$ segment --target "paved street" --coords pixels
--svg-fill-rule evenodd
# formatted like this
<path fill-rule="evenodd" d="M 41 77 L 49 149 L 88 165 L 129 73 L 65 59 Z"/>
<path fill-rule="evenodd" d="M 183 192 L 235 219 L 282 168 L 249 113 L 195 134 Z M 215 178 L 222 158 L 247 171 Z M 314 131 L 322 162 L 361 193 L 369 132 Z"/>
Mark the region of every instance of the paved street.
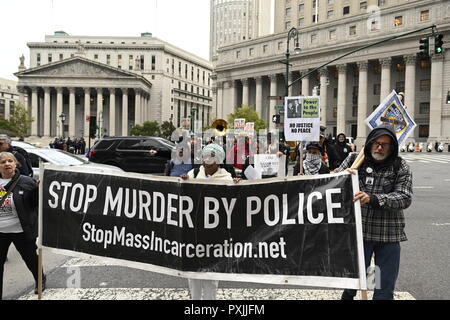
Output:
<path fill-rule="evenodd" d="M 406 211 L 406 230 L 409 241 L 402 244 L 402 257 L 400 274 L 397 284 L 396 298 L 404 300 L 417 299 L 421 300 L 432 299 L 450 299 L 450 284 L 447 280 L 450 276 L 450 270 L 447 266 L 450 261 L 450 251 L 447 246 L 450 241 L 450 215 L 446 203 L 450 190 L 449 153 L 438 154 L 434 153 L 428 154 L 405 153 L 401 154 L 408 162 L 413 170 L 415 195 L 412 207 Z M 47 285 L 48 289 L 44 292 L 44 299 L 188 299 L 187 280 L 119 266 L 108 265 L 100 260 L 86 260 L 45 253 L 45 268 L 48 275 Z M 329 290 L 307 290 L 308 288 L 229 282 L 219 282 L 218 299 L 253 299 L 257 300 L 274 299 L 338 299 L 341 291 Z M 11 247 L 8 261 L 5 266 L 5 278 L 4 299 L 37 299 L 32 292 L 34 283 L 24 264 L 13 248 Z M 75 284 L 81 287 L 76 289 L 66 288 Z M 80 283 L 76 283 L 76 275 L 79 275 Z"/>

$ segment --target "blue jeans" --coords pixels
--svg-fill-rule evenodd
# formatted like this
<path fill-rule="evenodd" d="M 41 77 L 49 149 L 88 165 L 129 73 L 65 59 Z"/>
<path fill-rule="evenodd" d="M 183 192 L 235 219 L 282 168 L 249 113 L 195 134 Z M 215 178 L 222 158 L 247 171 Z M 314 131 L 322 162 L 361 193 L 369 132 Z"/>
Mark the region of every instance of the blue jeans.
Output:
<path fill-rule="evenodd" d="M 373 300 L 393 300 L 394 291 L 397 278 L 398 278 L 400 263 L 400 251 L 401 253 L 400 243 L 385 243 L 369 241 L 364 241 L 364 251 L 366 271 L 369 267 L 373 253 L 375 257 L 375 264 L 379 269 L 380 275 L 379 275 L 381 282 L 374 291 Z M 345 289 L 347 294 L 353 297 L 356 295 L 356 290 Z"/>

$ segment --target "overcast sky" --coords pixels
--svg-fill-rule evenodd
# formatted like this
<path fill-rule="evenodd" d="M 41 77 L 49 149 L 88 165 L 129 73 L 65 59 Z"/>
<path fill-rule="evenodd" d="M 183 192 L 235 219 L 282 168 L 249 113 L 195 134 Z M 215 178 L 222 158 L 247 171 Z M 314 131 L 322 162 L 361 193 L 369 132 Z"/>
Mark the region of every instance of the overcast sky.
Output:
<path fill-rule="evenodd" d="M 17 80 L 13 73 L 18 71 L 18 67 L 20 63 L 19 57 L 24 54 L 26 67 L 29 67 L 29 49 L 26 45 L 27 42 L 44 42 L 46 35 L 50 35 L 61 29 L 70 35 L 103 36 L 139 36 L 143 32 L 151 32 L 156 37 L 205 59 L 209 59 L 209 0 L 0 0 L 0 16 L 0 77 L 13 80 Z"/>

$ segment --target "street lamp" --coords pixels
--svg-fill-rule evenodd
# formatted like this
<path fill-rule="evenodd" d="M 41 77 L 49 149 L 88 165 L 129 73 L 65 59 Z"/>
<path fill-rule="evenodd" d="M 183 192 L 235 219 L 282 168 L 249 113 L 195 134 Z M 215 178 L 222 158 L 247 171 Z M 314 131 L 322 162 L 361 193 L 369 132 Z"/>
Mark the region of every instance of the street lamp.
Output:
<path fill-rule="evenodd" d="M 293 27 L 292 27 L 288 33 L 287 40 L 286 57 L 286 61 L 284 62 L 286 65 L 285 87 L 285 97 L 289 96 L 289 70 L 290 62 L 289 64 L 290 56 L 290 40 L 294 38 L 295 38 L 295 44 L 294 53 L 298 55 L 301 51 L 301 49 L 299 45 L 299 32 L 297 28 Z"/>
<path fill-rule="evenodd" d="M 64 140 L 64 123 L 66 119 L 66 115 L 63 113 L 62 112 L 59 116 L 60 119 L 62 124 L 61 129 L 62 137 Z"/>

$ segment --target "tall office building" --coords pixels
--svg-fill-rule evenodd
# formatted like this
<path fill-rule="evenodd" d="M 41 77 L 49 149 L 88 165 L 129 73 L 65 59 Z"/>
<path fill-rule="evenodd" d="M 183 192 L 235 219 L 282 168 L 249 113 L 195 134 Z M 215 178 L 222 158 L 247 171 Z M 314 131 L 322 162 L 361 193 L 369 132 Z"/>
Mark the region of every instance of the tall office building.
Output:
<path fill-rule="evenodd" d="M 273 33 L 273 28 L 275 0 L 211 0 L 211 15 L 210 60 L 217 54 L 217 48 L 242 41 L 251 40 L 255 38 Z"/>

